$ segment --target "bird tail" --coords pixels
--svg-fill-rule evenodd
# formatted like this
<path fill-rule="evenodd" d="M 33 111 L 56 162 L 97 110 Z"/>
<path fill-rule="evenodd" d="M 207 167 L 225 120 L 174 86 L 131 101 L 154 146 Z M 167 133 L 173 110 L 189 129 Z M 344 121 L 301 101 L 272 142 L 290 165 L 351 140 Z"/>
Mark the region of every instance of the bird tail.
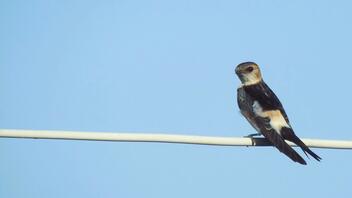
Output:
<path fill-rule="evenodd" d="M 294 143 L 301 148 L 307 157 L 309 158 L 307 154 L 307 153 L 312 156 L 312 157 L 318 161 L 320 161 L 322 158 L 316 154 L 307 146 L 305 144 L 302 140 L 297 137 L 291 128 L 288 128 L 284 127 L 283 129 L 282 127 L 281 133 L 283 138 L 290 141 Z"/>
<path fill-rule="evenodd" d="M 290 146 L 289 146 L 279 134 L 273 131 L 270 133 L 265 133 L 265 135 L 264 135 L 278 150 L 283 153 L 290 158 L 290 159 L 303 165 L 305 165 L 307 164 L 305 160 Z"/>

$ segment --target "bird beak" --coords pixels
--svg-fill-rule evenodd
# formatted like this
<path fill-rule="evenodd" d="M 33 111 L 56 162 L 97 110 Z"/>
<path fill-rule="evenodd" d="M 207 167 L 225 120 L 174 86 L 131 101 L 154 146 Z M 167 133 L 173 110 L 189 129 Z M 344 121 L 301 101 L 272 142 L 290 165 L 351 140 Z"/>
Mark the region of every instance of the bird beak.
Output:
<path fill-rule="evenodd" d="M 239 67 L 238 66 L 235 70 L 235 73 L 238 75 L 242 74 L 241 73 L 241 71 Z"/>

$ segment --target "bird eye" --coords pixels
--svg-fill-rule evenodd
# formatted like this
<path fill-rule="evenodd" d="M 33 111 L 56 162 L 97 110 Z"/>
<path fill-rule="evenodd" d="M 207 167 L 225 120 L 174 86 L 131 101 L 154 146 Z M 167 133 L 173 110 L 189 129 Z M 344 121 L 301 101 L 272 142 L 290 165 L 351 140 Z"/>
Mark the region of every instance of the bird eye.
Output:
<path fill-rule="evenodd" d="M 255 69 L 253 67 L 249 67 L 247 68 L 246 69 L 247 72 L 251 72 Z"/>

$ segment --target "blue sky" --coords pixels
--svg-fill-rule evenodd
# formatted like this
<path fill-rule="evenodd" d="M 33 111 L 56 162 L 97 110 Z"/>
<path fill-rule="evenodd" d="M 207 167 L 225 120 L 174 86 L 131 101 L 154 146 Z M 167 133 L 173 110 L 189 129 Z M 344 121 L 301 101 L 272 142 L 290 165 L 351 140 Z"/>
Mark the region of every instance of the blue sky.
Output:
<path fill-rule="evenodd" d="M 13 1 L 0 1 L 0 128 L 159 133 L 222 136 L 242 136 L 255 132 L 240 114 L 236 104 L 236 92 L 239 82 L 234 73 L 235 66 L 242 61 L 255 61 L 261 66 L 264 78 L 280 98 L 285 107 L 297 135 L 304 138 L 352 139 L 349 127 L 352 97 L 350 74 L 352 70 L 350 59 L 352 50 L 351 1 L 297 1 L 293 2 L 273 1 L 43 1 Z M 293 162 L 273 148 L 224 147 L 147 143 L 129 143 L 8 139 L 0 139 L 0 197 L 25 197 L 29 198 L 46 197 L 154 197 L 295 197 L 299 196 L 324 197 L 340 197 L 352 193 L 351 181 L 352 151 L 314 149 L 324 160 L 320 163 L 308 159 L 308 166 L 302 166 Z"/>

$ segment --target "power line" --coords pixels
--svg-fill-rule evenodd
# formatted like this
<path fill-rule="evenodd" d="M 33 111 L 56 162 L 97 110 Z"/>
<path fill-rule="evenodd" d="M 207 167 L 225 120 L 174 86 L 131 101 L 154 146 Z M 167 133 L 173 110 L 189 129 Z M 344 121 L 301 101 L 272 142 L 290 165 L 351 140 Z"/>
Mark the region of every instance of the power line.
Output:
<path fill-rule="evenodd" d="M 224 137 L 202 136 L 185 135 L 165 134 L 129 133 L 95 132 L 58 131 L 38 130 L 26 130 L 4 129 L 0 129 L 0 137 L 5 138 L 49 139 L 74 140 L 106 141 L 129 142 L 147 142 L 170 143 L 193 144 L 227 146 L 271 146 L 271 144 L 263 138 L 235 137 Z M 301 139 L 307 146 L 317 148 L 340 149 L 352 149 L 352 141 L 338 140 L 305 139 Z M 292 146 L 297 146 L 292 143 L 287 142 Z"/>

